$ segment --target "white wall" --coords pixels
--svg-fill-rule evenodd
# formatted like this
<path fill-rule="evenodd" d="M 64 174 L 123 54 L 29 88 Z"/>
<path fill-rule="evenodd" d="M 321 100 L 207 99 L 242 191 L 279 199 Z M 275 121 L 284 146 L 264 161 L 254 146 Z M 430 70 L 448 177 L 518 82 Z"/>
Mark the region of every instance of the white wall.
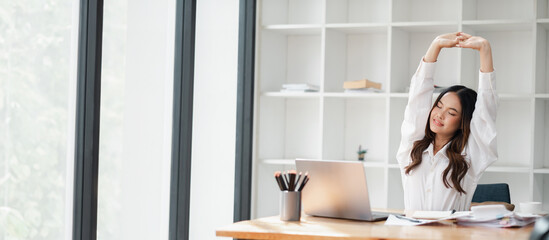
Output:
<path fill-rule="evenodd" d="M 238 25 L 239 1 L 235 0 L 202 0 L 197 2 L 194 94 L 192 163 L 190 215 L 190 234 L 189 239 L 215 239 L 215 229 L 233 223 L 234 181 L 236 108 L 238 44 Z"/>

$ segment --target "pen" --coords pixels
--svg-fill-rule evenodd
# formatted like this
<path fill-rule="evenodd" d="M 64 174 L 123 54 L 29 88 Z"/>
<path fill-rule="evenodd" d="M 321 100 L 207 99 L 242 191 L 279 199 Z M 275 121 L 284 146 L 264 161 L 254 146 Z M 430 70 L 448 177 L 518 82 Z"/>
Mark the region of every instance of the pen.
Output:
<path fill-rule="evenodd" d="M 284 181 L 281 175 L 281 173 L 282 172 L 279 171 L 275 172 L 275 176 L 276 180 L 279 185 L 279 186 L 282 191 L 287 190 L 288 190 L 287 184 Z"/>
<path fill-rule="evenodd" d="M 289 174 L 289 191 L 295 191 L 295 187 L 296 171 L 294 170 L 290 170 L 288 174 Z"/>
<path fill-rule="evenodd" d="M 302 176 L 302 172 L 301 171 L 298 175 L 297 179 L 295 183 L 295 187 L 297 190 L 299 182 Z"/>
<path fill-rule="evenodd" d="M 302 191 L 302 190 L 307 182 L 309 181 L 308 172 L 307 172 L 304 177 L 300 186 L 298 189 L 298 191 Z"/>
<path fill-rule="evenodd" d="M 396 217 L 400 219 L 405 220 L 412 222 L 419 223 L 423 223 L 419 220 L 413 219 L 398 215 L 393 215 Z"/>
<path fill-rule="evenodd" d="M 282 183 L 279 178 L 280 178 L 280 171 L 276 171 L 274 174 L 275 180 L 276 180 L 279 187 L 282 192 L 284 190 L 284 186 L 283 188 Z"/>
<path fill-rule="evenodd" d="M 282 173 L 283 179 L 284 181 L 287 187 L 287 189 L 285 190 L 289 190 L 289 181 L 287 175 L 287 173 L 285 172 Z"/>

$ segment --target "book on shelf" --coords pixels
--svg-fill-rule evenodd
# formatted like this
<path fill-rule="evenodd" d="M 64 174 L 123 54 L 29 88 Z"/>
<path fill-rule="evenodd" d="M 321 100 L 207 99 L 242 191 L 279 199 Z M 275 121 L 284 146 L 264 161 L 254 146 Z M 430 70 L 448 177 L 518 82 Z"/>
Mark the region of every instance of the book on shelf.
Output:
<path fill-rule="evenodd" d="M 368 88 L 377 89 L 381 90 L 381 83 L 374 82 L 367 79 L 363 79 L 361 80 L 349 81 L 345 81 L 343 84 L 343 88 L 346 89 L 361 89 Z"/>
<path fill-rule="evenodd" d="M 380 93 L 381 91 L 380 89 L 372 88 L 362 88 L 358 89 L 345 89 L 344 92 L 347 93 Z"/>
<path fill-rule="evenodd" d="M 315 92 L 319 91 L 319 87 L 315 85 L 306 83 L 285 83 L 287 84 L 283 84 L 282 87 L 281 92 Z"/>

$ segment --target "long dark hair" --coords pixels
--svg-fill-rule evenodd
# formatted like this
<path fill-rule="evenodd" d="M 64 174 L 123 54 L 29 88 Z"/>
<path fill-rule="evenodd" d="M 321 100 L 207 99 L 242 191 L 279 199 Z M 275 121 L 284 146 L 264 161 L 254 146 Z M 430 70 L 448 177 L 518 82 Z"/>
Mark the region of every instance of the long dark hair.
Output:
<path fill-rule="evenodd" d="M 462 109 L 461 114 L 461 122 L 459 128 L 451 139 L 448 147 L 446 153 L 449 159 L 449 163 L 446 169 L 444 170 L 442 178 L 445 187 L 449 188 L 451 187 L 447 180 L 447 176 L 450 172 L 450 177 L 453 186 L 459 193 L 466 193 L 462 187 L 461 182 L 469 169 L 469 165 L 461 154 L 467 143 L 470 133 L 470 125 L 477 97 L 477 93 L 473 90 L 461 85 L 456 85 L 446 89 L 439 95 L 431 109 L 425 130 L 425 137 L 422 139 L 415 142 L 414 143 L 411 153 L 412 162 L 405 169 L 405 173 L 408 174 L 422 162 L 422 156 L 423 152 L 435 140 L 435 133 L 431 131 L 430 125 L 431 113 L 434 108 L 445 94 L 449 92 L 454 92 L 460 100 Z"/>

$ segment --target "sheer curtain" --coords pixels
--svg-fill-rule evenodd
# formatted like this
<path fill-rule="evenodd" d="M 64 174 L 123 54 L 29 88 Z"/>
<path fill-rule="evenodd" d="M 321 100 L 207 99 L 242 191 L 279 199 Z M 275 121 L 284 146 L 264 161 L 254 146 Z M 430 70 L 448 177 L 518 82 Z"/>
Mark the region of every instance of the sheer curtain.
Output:
<path fill-rule="evenodd" d="M 171 148 L 173 77 L 173 61 L 175 18 L 175 0 L 146 1 L 142 0 L 111 0 L 104 3 L 103 45 L 102 62 L 102 84 L 99 162 L 98 218 L 97 239 L 168 239 Z"/>

